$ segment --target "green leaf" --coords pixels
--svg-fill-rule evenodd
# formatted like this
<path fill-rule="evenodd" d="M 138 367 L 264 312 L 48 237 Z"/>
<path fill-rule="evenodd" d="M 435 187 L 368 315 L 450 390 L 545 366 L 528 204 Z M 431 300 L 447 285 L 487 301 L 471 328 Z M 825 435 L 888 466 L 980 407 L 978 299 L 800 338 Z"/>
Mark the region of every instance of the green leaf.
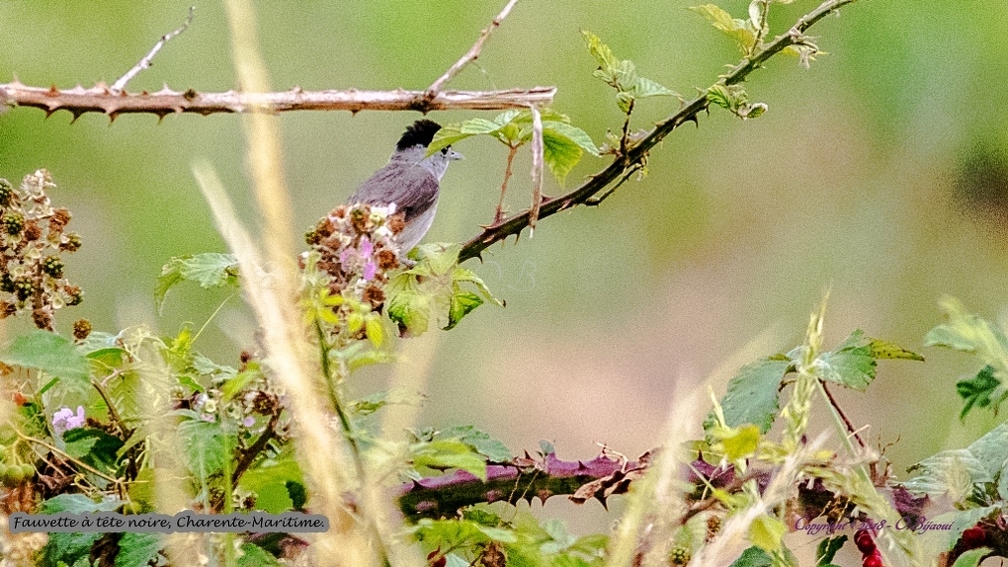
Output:
<path fill-rule="evenodd" d="M 716 29 L 734 39 L 738 44 L 743 53 L 751 53 L 756 43 L 756 33 L 747 20 L 733 19 L 730 14 L 713 3 L 690 7 L 689 9 L 704 16 L 712 25 Z"/>
<path fill-rule="evenodd" d="M 964 552 L 957 558 L 952 567 L 977 567 L 980 563 L 980 561 L 992 552 L 992 549 L 988 547 L 979 547 Z"/>
<path fill-rule="evenodd" d="M 993 366 L 987 364 L 973 379 L 956 382 L 956 389 L 958 394 L 965 402 L 959 418 L 963 420 L 974 406 L 981 408 L 994 404 L 995 408 L 1004 401 L 1008 393 L 1002 386 L 1001 382 L 995 375 L 995 370 Z"/>
<path fill-rule="evenodd" d="M 124 441 L 101 430 L 89 427 L 81 427 L 68 430 L 63 433 L 63 438 L 66 444 L 66 452 L 75 458 L 80 460 L 90 466 L 105 473 L 113 473 L 117 468 L 117 454 Z"/>
<path fill-rule="evenodd" d="M 783 522 L 772 516 L 760 515 L 749 526 L 748 538 L 751 543 L 769 553 L 775 552 L 781 549 L 782 545 L 783 537 L 787 530 L 786 526 Z"/>
<path fill-rule="evenodd" d="M 636 98 L 645 98 L 655 96 L 670 96 L 679 97 L 680 95 L 657 82 L 644 77 L 638 77 L 632 87 L 631 92 Z"/>
<path fill-rule="evenodd" d="M 190 471 L 204 484 L 211 475 L 222 470 L 226 459 L 230 457 L 229 445 L 226 436 L 219 423 L 204 421 L 200 419 L 190 419 L 182 422 L 179 426 L 179 434 L 184 446 Z"/>
<path fill-rule="evenodd" d="M 597 156 L 601 153 L 589 135 L 583 130 L 564 121 L 558 120 L 543 120 L 544 136 L 546 131 L 550 131 L 578 145 L 579 147 L 593 155 Z"/>
<path fill-rule="evenodd" d="M 79 514 L 114 511 L 126 502 L 113 498 L 106 498 L 99 502 L 94 501 L 84 494 L 68 494 L 64 493 L 42 502 L 39 509 L 40 514 L 57 514 L 63 512 L 74 514 Z"/>
<path fill-rule="evenodd" d="M 145 567 L 158 557 L 162 545 L 160 535 L 156 533 L 145 533 L 125 532 L 119 540 L 119 553 L 115 556 L 114 567 Z"/>
<path fill-rule="evenodd" d="M 80 385 L 89 385 L 90 365 L 86 357 L 81 354 L 70 340 L 54 333 L 37 329 L 29 334 L 17 337 L 0 355 L 0 361 L 8 365 L 41 370 L 49 375 L 76 382 Z"/>
<path fill-rule="evenodd" d="M 273 555 L 262 548 L 252 543 L 242 543 L 241 548 L 242 555 L 236 561 L 238 567 L 280 567 L 284 564 L 277 560 Z"/>
<path fill-rule="evenodd" d="M 158 278 L 154 293 L 156 307 L 159 313 L 166 295 L 171 288 L 184 281 L 194 281 L 204 288 L 229 286 L 238 287 L 238 264 L 236 259 L 232 254 L 212 253 L 204 253 L 196 255 L 189 255 L 173 258 L 162 269 L 162 275 Z"/>
<path fill-rule="evenodd" d="M 919 361 L 925 361 L 924 357 L 917 353 L 901 347 L 892 343 L 878 339 L 869 339 L 869 345 L 872 357 L 877 360 L 884 359 L 899 359 Z"/>
<path fill-rule="evenodd" d="M 507 462 L 511 460 L 513 454 L 504 443 L 471 425 L 466 426 L 457 426 L 446 430 L 439 433 L 438 437 L 447 439 L 456 438 L 469 445 L 492 462 Z"/>
<path fill-rule="evenodd" d="M 925 336 L 925 346 L 942 346 L 965 352 L 977 354 L 986 363 L 1001 369 L 1008 369 L 1008 339 L 998 327 L 978 316 L 968 312 L 961 302 L 951 297 L 946 297 L 939 301 L 948 318 L 948 322 L 935 327 Z"/>
<path fill-rule="evenodd" d="M 414 391 L 402 389 L 393 389 L 386 391 L 379 391 L 371 394 L 361 399 L 352 402 L 348 405 L 354 413 L 361 416 L 368 415 L 377 411 L 387 405 L 405 405 L 418 406 L 424 399 L 423 395 Z"/>
<path fill-rule="evenodd" d="M 604 70 L 608 70 L 617 65 L 619 61 L 614 55 L 612 51 L 607 45 L 602 42 L 600 38 L 591 32 L 586 30 L 582 30 L 582 34 L 585 40 L 591 55 L 595 58 L 599 65 Z"/>
<path fill-rule="evenodd" d="M 430 323 L 432 301 L 431 297 L 418 291 L 410 284 L 416 278 L 408 273 L 402 273 L 392 278 L 387 289 L 389 297 L 387 312 L 391 320 L 397 323 L 410 336 L 419 336 L 428 330 Z"/>
<path fill-rule="evenodd" d="M 239 487 L 243 490 L 256 493 L 256 508 L 271 513 L 279 513 L 295 509 L 296 503 L 291 492 L 291 485 L 302 485 L 304 481 L 301 469 L 295 460 L 289 455 L 284 455 L 276 460 L 269 459 L 245 472 L 239 479 Z"/>
<path fill-rule="evenodd" d="M 848 539 L 847 535 L 841 535 L 836 537 L 823 539 L 817 546 L 817 566 L 824 567 L 831 564 L 835 555 L 843 546 Z"/>
<path fill-rule="evenodd" d="M 793 364 L 789 359 L 766 358 L 743 367 L 729 382 L 722 404 L 726 424 L 732 428 L 748 423 L 756 425 L 761 433 L 766 433 L 770 428 L 779 409 L 778 394 L 781 381 Z"/>
<path fill-rule="evenodd" d="M 971 455 L 977 459 L 989 477 L 993 478 L 1004 471 L 1008 457 L 1008 424 L 1000 424 L 990 431 L 969 445 L 967 449 Z"/>
<path fill-rule="evenodd" d="M 452 294 L 448 325 L 442 329 L 449 330 L 455 327 L 462 319 L 466 315 L 484 303 L 482 298 L 472 292 L 458 291 Z"/>
<path fill-rule="evenodd" d="M 974 526 L 982 520 L 1001 509 L 998 505 L 970 509 L 960 512 L 955 518 L 953 522 L 946 541 L 947 549 L 952 549 L 960 539 L 964 531 Z"/>
<path fill-rule="evenodd" d="M 441 471 L 454 468 L 464 470 L 483 480 L 486 480 L 486 461 L 485 457 L 474 451 L 470 445 L 458 439 L 443 439 L 420 444 L 413 450 L 412 463 L 416 469 L 431 469 Z"/>
<path fill-rule="evenodd" d="M 848 387 L 860 390 L 865 389 L 876 376 L 876 362 L 869 344 L 870 339 L 865 338 L 861 330 L 856 330 L 833 351 L 822 353 L 816 360 L 813 367 L 814 374 L 822 379 L 833 381 Z"/>
<path fill-rule="evenodd" d="M 753 546 L 748 548 L 732 563 L 730 567 L 770 567 L 774 564 L 772 558 L 761 548 Z"/>
<path fill-rule="evenodd" d="M 385 338 L 385 332 L 381 321 L 380 314 L 376 313 L 370 313 L 365 320 L 365 333 L 369 341 L 377 348 L 382 346 Z"/>
<path fill-rule="evenodd" d="M 752 455 L 756 450 L 758 446 L 760 435 L 758 427 L 752 424 L 745 424 L 737 428 L 722 429 L 712 432 L 724 447 L 725 457 L 734 462 Z"/>
<path fill-rule="evenodd" d="M 567 175 L 581 159 L 583 151 L 577 143 L 551 129 L 543 128 L 543 159 L 558 182 L 562 185 Z"/>
<path fill-rule="evenodd" d="M 982 462 L 968 449 L 957 449 L 942 451 L 910 467 L 908 471 L 919 471 L 919 475 L 903 483 L 908 490 L 936 495 L 948 494 L 955 503 L 971 492 L 973 483 L 984 483 L 993 481 L 993 477 Z"/>

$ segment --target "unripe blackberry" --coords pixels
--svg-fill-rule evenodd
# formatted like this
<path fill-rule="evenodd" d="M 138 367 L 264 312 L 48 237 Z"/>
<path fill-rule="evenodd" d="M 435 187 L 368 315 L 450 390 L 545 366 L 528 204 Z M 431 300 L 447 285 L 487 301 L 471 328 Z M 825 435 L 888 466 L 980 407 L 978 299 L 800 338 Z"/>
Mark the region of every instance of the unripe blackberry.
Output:
<path fill-rule="evenodd" d="M 720 531 L 722 527 L 723 521 L 720 516 L 712 515 L 707 520 L 706 524 L 707 528 L 706 541 L 711 542 Z"/>
<path fill-rule="evenodd" d="M 80 236 L 74 233 L 67 235 L 67 242 L 61 242 L 59 247 L 61 251 L 75 252 L 81 247 L 82 243 Z"/>
<path fill-rule="evenodd" d="M 78 340 L 84 340 L 89 336 L 92 330 L 92 325 L 87 319 L 80 319 L 75 322 L 73 326 L 73 336 Z"/>
<path fill-rule="evenodd" d="M 24 228 L 25 222 L 24 216 L 19 213 L 12 212 L 4 214 L 0 221 L 6 234 L 13 236 L 20 235 Z"/>
<path fill-rule="evenodd" d="M 31 278 L 26 276 L 22 276 L 14 280 L 14 292 L 19 301 L 25 301 L 32 296 L 35 290 L 35 285 Z"/>
<path fill-rule="evenodd" d="M 58 256 L 50 255 L 43 260 L 42 267 L 44 272 L 54 278 L 58 279 L 63 277 L 64 269 L 64 263 Z"/>
<path fill-rule="evenodd" d="M 0 179 L 0 207 L 9 207 L 14 201 L 15 192 L 10 182 L 5 179 Z"/>
<path fill-rule="evenodd" d="M 692 557 L 690 548 L 683 546 L 674 546 L 669 553 L 669 565 L 686 565 Z"/>
<path fill-rule="evenodd" d="M 0 278 L 0 291 L 9 293 L 13 293 L 15 289 L 14 282 L 8 273 L 4 273 Z"/>

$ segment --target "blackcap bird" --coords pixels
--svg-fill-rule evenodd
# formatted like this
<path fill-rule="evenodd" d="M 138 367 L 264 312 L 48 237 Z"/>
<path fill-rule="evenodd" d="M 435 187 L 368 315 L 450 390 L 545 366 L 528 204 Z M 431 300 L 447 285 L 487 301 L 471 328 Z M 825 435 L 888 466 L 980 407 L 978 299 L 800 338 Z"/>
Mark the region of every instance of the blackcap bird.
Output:
<path fill-rule="evenodd" d="M 441 129 L 440 125 L 430 120 L 422 119 L 409 126 L 399 140 L 389 162 L 360 185 L 348 200 L 349 204 L 360 203 L 382 206 L 395 205 L 395 213 L 404 213 L 406 226 L 397 236 L 400 247 L 400 256 L 405 256 L 422 238 L 429 229 L 434 219 L 439 195 L 440 181 L 451 161 L 464 158 L 448 146 L 426 157 L 427 149 L 436 132 Z"/>

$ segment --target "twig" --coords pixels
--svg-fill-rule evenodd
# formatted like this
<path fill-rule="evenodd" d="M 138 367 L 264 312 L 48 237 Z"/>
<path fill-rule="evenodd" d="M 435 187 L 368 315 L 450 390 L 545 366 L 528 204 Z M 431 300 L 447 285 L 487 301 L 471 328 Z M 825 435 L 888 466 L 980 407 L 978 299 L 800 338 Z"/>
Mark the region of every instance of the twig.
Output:
<path fill-rule="evenodd" d="M 16 81 L 0 85 L 0 106 L 24 106 L 42 109 L 49 115 L 59 110 L 67 110 L 76 117 L 89 112 L 103 113 L 113 119 L 122 114 L 152 114 L 161 118 L 170 114 L 193 113 L 204 115 L 220 113 L 246 113 L 263 108 L 275 113 L 299 110 L 322 111 L 382 111 L 491 110 L 524 109 L 531 105 L 550 106 L 556 93 L 556 87 L 540 87 L 491 91 L 449 91 L 437 93 L 433 98 L 427 98 L 427 92 L 402 90 L 386 91 L 335 90 L 305 91 L 298 87 L 284 92 L 256 93 L 227 92 L 203 93 L 194 90 L 174 91 L 166 87 L 157 92 L 115 93 L 102 82 L 88 89 L 79 86 L 72 89 L 63 89 L 28 86 Z"/>
<path fill-rule="evenodd" d="M 617 156 L 610 165 L 577 188 L 559 197 L 545 200 L 535 218 L 541 219 L 586 202 L 621 176 L 629 164 L 638 163 L 645 159 L 648 151 L 659 143 L 676 128 L 687 122 L 697 122 L 699 114 L 708 108 L 709 104 L 706 93 L 702 93 L 681 107 L 679 111 L 657 125 L 650 133 L 627 151 L 626 156 Z M 805 45 L 804 31 L 828 15 L 856 0 L 828 0 L 801 18 L 788 32 L 777 37 L 760 52 L 752 57 L 743 59 L 715 84 L 730 85 L 743 82 L 749 74 L 762 66 L 770 58 L 792 45 Z M 513 235 L 517 235 L 534 223 L 531 210 L 526 210 L 482 231 L 464 244 L 459 256 L 459 261 L 480 257 L 482 252 L 495 243 Z"/>
<path fill-rule="evenodd" d="M 438 95 L 445 84 L 453 78 L 467 65 L 471 62 L 477 59 L 485 43 L 492 33 L 503 21 L 508 15 L 518 0 L 510 0 L 502 10 L 491 22 L 489 26 L 482 31 L 480 36 L 474 44 L 465 55 L 461 58 L 430 86 L 426 91 L 426 96 L 432 100 Z"/>
<path fill-rule="evenodd" d="M 834 397 L 824 381 L 820 380 L 822 390 L 833 409 L 840 418 L 847 429 L 848 434 L 854 437 L 862 449 L 867 449 L 867 445 L 860 435 L 859 430 L 855 429 L 852 423 Z"/>
<path fill-rule="evenodd" d="M 62 450 L 46 442 L 26 435 L 15 429 L 15 433 L 22 439 L 27 442 L 36 444 L 43 447 L 82 468 L 116 485 L 120 485 L 120 480 L 114 477 L 108 475 L 74 457 Z"/>
<path fill-rule="evenodd" d="M 112 92 L 117 94 L 122 92 L 128 82 L 141 71 L 150 67 L 154 56 L 158 53 L 165 43 L 186 30 L 193 21 L 195 6 L 190 6 L 188 16 L 182 26 L 171 32 L 162 36 L 145 57 L 140 60 L 137 64 L 115 82 L 110 88 Z"/>
<path fill-rule="evenodd" d="M 529 216 L 530 238 L 534 232 L 543 198 L 542 193 L 544 159 L 543 136 L 543 127 L 540 113 L 537 107 L 532 106 L 531 111 L 533 122 L 531 150 L 532 154 L 532 168 L 531 173 L 533 189 L 533 200 Z"/>
<path fill-rule="evenodd" d="M 501 192 L 500 199 L 495 212 L 493 224 L 499 224 L 504 217 L 503 209 L 505 196 L 509 181 L 512 175 L 512 170 L 513 160 L 517 152 L 519 146 L 515 145 L 511 145 L 509 148 L 509 153 L 507 158 L 504 179 L 501 186 Z"/>

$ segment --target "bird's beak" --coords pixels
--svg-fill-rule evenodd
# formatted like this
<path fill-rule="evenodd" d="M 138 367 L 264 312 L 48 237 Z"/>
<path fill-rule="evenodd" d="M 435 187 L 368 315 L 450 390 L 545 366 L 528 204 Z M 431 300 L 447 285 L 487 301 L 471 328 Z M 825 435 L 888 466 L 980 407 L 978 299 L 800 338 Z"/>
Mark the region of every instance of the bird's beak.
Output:
<path fill-rule="evenodd" d="M 448 158 L 450 160 L 463 160 L 464 156 L 458 152 L 455 151 L 451 149 L 449 149 Z"/>

